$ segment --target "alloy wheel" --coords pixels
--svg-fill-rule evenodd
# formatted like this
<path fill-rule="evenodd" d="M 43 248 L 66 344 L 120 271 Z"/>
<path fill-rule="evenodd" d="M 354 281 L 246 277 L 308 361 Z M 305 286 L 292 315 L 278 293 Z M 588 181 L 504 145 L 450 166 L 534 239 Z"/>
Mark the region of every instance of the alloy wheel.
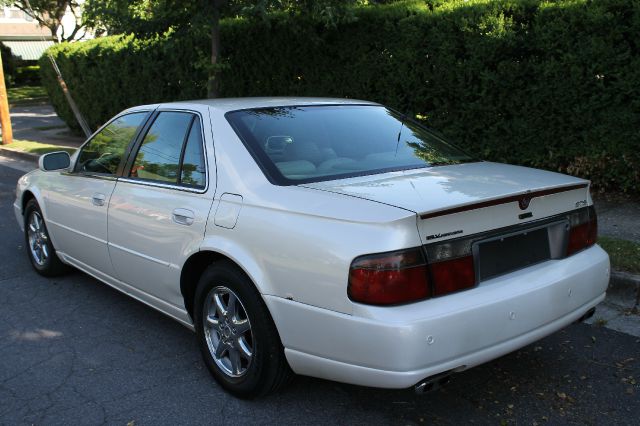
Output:
<path fill-rule="evenodd" d="M 49 239 L 46 231 L 42 217 L 38 211 L 33 211 L 29 217 L 27 234 L 28 232 L 28 240 L 30 252 L 35 263 L 39 266 L 44 266 L 49 256 L 49 248 L 48 243 Z"/>
<path fill-rule="evenodd" d="M 222 372 L 231 377 L 238 378 L 246 374 L 252 361 L 254 353 L 254 342 L 251 325 L 242 302 L 232 290 L 224 286 L 216 286 L 206 296 L 203 317 L 204 332 L 209 350 L 216 364 Z"/>

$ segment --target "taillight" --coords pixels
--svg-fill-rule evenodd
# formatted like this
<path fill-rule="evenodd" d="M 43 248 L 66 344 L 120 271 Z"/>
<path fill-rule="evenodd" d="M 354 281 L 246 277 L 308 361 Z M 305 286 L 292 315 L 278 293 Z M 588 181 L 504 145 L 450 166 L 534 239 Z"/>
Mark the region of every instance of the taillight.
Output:
<path fill-rule="evenodd" d="M 431 272 L 433 292 L 433 296 L 439 296 L 474 287 L 476 282 L 475 275 L 473 256 L 463 257 L 431 264 L 428 265 Z"/>
<path fill-rule="evenodd" d="M 405 303 L 427 298 L 430 294 L 426 264 L 421 248 L 416 248 L 402 251 L 362 256 L 355 259 L 351 265 L 349 276 L 348 294 L 351 300 L 362 303 L 378 305 L 387 305 Z"/>
<path fill-rule="evenodd" d="M 587 248 L 595 244 L 597 237 L 597 215 L 594 207 L 590 206 L 589 208 L 582 209 L 569 215 L 570 227 L 567 249 L 567 256 L 571 255 L 577 252 Z"/>
<path fill-rule="evenodd" d="M 426 247 L 427 262 L 422 248 L 415 248 L 402 251 L 362 256 L 354 260 L 350 268 L 348 294 L 351 300 L 362 303 L 380 305 L 388 305 L 412 302 L 434 296 L 439 296 L 470 288 L 476 285 L 474 264 L 470 241 L 460 240 L 453 243 L 449 242 L 431 245 Z"/>
<path fill-rule="evenodd" d="M 470 288 L 476 286 L 476 280 L 472 247 L 473 239 L 469 238 L 462 238 L 464 239 L 452 240 L 433 244 L 426 246 L 426 254 L 432 282 L 433 296 L 439 296 Z"/>

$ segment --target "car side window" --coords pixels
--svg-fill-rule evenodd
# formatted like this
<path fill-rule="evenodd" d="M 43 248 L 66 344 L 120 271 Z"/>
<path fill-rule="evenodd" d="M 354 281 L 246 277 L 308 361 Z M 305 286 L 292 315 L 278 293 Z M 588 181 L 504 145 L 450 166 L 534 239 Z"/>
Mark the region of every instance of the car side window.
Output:
<path fill-rule="evenodd" d="M 149 181 L 199 188 L 205 188 L 205 169 L 200 122 L 196 115 L 186 112 L 165 111 L 158 114 L 143 140 L 128 177 Z"/>
<path fill-rule="evenodd" d="M 184 151 L 181 170 L 180 183 L 183 185 L 203 189 L 206 185 L 206 178 L 205 159 L 203 149 L 202 132 L 200 122 L 196 119 L 191 127 Z"/>
<path fill-rule="evenodd" d="M 99 132 L 88 142 L 83 146 L 78 156 L 74 171 L 115 175 L 118 167 L 128 145 L 135 135 L 138 128 L 143 122 L 148 113 L 146 112 L 139 112 L 121 116 L 111 122 Z"/>

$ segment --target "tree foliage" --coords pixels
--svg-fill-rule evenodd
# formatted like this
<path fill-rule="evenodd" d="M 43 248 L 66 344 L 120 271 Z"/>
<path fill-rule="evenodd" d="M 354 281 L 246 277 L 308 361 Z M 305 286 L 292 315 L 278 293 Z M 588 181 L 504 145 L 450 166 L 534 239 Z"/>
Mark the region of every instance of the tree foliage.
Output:
<path fill-rule="evenodd" d="M 15 77 L 16 68 L 15 64 L 15 60 L 9 47 L 0 42 L 0 54 L 2 58 L 2 64 L 5 80 L 7 86 L 11 86 Z"/>
<path fill-rule="evenodd" d="M 175 31 L 209 29 L 213 14 L 217 11 L 221 18 L 238 17 L 254 18 L 262 21 L 268 13 L 283 12 L 293 15 L 302 15 L 311 17 L 329 28 L 354 18 L 352 6 L 365 3 L 365 0 L 192 0 L 188 1 L 174 0 L 86 0 L 84 13 L 85 21 L 95 28 L 106 30 L 110 34 L 127 34 L 132 33 L 138 36 L 151 36 L 163 33 L 171 29 Z"/>
<path fill-rule="evenodd" d="M 82 4 L 77 0 L 1 0 L 0 5 L 17 7 L 35 20 L 40 25 L 50 30 L 52 36 L 58 41 L 71 41 L 83 38 L 86 34 L 86 28 L 82 19 Z M 68 11 L 75 18 L 75 22 L 74 26 L 70 31 L 66 30 L 62 24 L 62 19 Z"/>
<path fill-rule="evenodd" d="M 220 63 L 221 40 L 219 31 L 220 19 L 224 17 L 243 17 L 264 19 L 269 12 L 283 11 L 292 14 L 309 16 L 321 22 L 328 27 L 334 27 L 339 24 L 354 19 L 352 7 L 363 0 L 194 0 L 190 1 L 170 0 L 87 0 L 84 19 L 97 29 L 103 28 L 111 34 L 134 34 L 148 37 L 170 31 L 181 33 L 188 32 L 192 34 L 208 33 L 211 41 L 207 63 L 200 63 L 201 67 L 207 68 L 209 76 L 207 93 L 209 97 L 217 97 L 219 92 L 219 80 L 217 76 L 224 67 Z"/>

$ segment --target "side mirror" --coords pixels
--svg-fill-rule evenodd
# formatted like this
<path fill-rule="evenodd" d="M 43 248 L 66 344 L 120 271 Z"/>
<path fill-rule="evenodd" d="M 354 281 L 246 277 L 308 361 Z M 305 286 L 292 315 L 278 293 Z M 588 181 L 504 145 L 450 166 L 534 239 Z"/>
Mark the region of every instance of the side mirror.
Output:
<path fill-rule="evenodd" d="M 39 169 L 43 171 L 49 171 L 65 169 L 69 168 L 71 161 L 70 156 L 67 152 L 63 151 L 58 151 L 41 155 L 38 162 Z"/>

